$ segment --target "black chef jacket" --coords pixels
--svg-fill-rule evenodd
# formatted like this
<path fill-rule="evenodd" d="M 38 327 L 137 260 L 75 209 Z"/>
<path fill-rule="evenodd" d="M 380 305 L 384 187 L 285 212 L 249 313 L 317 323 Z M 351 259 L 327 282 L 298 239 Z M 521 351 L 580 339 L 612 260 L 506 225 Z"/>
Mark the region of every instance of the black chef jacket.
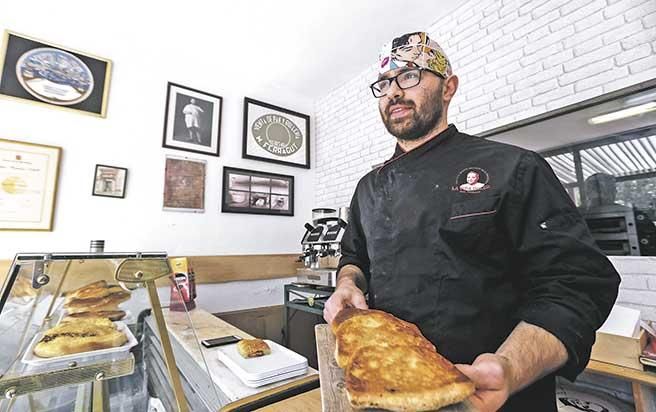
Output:
<path fill-rule="evenodd" d="M 350 264 L 358 266 L 368 279 L 370 307 L 383 310 L 416 324 L 445 357 L 456 363 L 472 363 L 480 353 L 494 353 L 518 323 L 522 320 L 551 332 L 565 345 L 569 355 L 568 363 L 555 373 L 572 380 L 586 367 L 597 330 L 606 318 L 616 298 L 620 278 L 612 265 L 595 244 L 580 214 L 547 163 L 534 152 L 461 133 L 451 124 L 447 129 L 416 149 L 405 153 L 398 146 L 394 157 L 359 180 L 351 205 L 351 217 L 341 244 L 342 257 L 338 267 Z M 551 374 L 511 397 L 502 410 L 522 412 L 555 412 L 555 374 Z"/>

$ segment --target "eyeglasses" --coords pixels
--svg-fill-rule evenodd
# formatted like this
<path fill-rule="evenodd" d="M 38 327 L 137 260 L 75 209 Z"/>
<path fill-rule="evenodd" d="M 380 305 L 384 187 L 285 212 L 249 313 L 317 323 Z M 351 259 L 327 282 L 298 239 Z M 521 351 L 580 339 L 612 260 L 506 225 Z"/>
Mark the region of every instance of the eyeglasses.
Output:
<path fill-rule="evenodd" d="M 407 89 L 415 86 L 420 83 L 422 72 L 427 69 L 419 68 L 404 71 L 392 77 L 378 80 L 370 85 L 373 94 L 376 98 L 380 98 L 386 95 L 394 81 L 400 89 Z"/>

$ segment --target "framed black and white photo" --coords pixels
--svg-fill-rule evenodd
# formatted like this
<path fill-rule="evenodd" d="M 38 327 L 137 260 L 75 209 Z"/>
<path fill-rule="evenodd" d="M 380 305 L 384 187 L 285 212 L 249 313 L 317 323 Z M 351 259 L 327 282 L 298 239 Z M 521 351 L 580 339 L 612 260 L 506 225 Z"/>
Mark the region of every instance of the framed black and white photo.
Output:
<path fill-rule="evenodd" d="M 124 199 L 127 179 L 127 168 L 126 168 L 97 164 L 95 168 L 93 188 L 92 195 L 97 196 L 120 198 Z"/>
<path fill-rule="evenodd" d="M 208 155 L 219 156 L 222 103 L 222 97 L 197 90 L 177 84 L 169 82 L 167 88 L 167 92 L 164 127 L 163 147 Z"/>
<path fill-rule="evenodd" d="M 108 95 L 112 64 L 110 60 L 67 48 L 10 31 L 5 31 L 2 51 L 0 55 L 0 94 L 4 97 L 76 111 L 100 117 L 106 117 Z"/>
<path fill-rule="evenodd" d="M 288 216 L 294 216 L 294 177 L 292 176 L 249 170 L 227 167 L 223 167 L 222 212 L 260 214 Z"/>
<path fill-rule="evenodd" d="M 243 148 L 243 158 L 258 160 L 310 169 L 310 121 L 307 115 L 259 101 L 246 97 L 244 103 Z"/>

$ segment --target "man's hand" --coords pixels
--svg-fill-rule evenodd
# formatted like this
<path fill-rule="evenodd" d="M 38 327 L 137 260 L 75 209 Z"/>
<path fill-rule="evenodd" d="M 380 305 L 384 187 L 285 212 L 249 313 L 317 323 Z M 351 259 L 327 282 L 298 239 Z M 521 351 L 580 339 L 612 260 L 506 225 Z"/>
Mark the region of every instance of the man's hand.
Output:
<path fill-rule="evenodd" d="M 363 292 L 358 288 L 353 280 L 348 278 L 344 278 L 339 280 L 335 291 L 326 302 L 323 313 L 324 318 L 328 324 L 331 324 L 333 320 L 339 311 L 346 307 L 353 307 L 363 309 L 367 309 L 368 307 Z"/>
<path fill-rule="evenodd" d="M 478 356 L 474 361 L 472 365 L 467 365 L 461 364 L 455 365 L 461 372 L 472 380 L 476 386 L 476 392 L 468 399 L 478 412 L 495 412 L 501 408 L 511 394 L 511 377 L 510 364 L 507 359 L 500 355 L 488 353 L 485 353 Z"/>

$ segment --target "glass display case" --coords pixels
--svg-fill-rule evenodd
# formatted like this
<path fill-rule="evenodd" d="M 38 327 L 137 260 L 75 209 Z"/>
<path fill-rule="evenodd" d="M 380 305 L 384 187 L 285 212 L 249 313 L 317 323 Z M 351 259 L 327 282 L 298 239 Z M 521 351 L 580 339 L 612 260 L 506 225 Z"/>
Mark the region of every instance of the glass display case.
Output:
<path fill-rule="evenodd" d="M 155 334 L 163 357 L 158 375 L 167 383 L 168 410 L 189 411 L 193 395 L 181 383 L 166 322 L 175 322 L 178 328 L 183 325 L 202 354 L 192 321 L 184 301 L 185 285 L 176 283 L 166 253 L 53 253 L 49 254 L 17 254 L 1 290 L 0 302 L 0 411 L 147 411 L 153 390 L 144 351 L 145 329 Z M 219 403 L 216 386 L 211 385 L 205 389 L 204 399 L 215 397 L 210 403 Z M 207 373 L 207 362 L 203 359 L 205 370 L 201 372 Z"/>

